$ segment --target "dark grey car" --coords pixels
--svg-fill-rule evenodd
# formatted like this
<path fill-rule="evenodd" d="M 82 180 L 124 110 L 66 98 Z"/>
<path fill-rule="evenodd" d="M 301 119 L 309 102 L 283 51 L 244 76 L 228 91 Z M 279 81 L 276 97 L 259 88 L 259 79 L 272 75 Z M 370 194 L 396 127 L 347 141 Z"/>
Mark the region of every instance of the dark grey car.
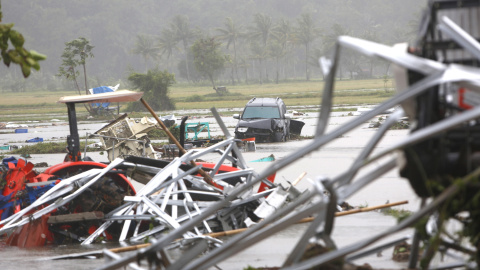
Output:
<path fill-rule="evenodd" d="M 300 130 L 295 130 L 292 132 L 300 134 L 303 122 L 292 120 L 290 119 L 290 115 L 287 114 L 286 106 L 281 98 L 252 98 L 246 105 L 241 115 L 235 114 L 234 118 L 239 120 L 235 129 L 235 135 L 237 139 L 255 138 L 256 141 L 263 142 L 277 142 L 289 140 L 291 129 L 291 122 L 293 121 L 301 123 Z"/>

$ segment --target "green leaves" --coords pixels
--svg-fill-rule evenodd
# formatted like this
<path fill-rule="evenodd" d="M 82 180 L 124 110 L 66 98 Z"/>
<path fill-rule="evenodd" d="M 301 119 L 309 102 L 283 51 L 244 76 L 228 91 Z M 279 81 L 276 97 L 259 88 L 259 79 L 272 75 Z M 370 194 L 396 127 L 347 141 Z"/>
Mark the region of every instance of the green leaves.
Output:
<path fill-rule="evenodd" d="M 44 60 L 46 59 L 46 55 L 40 53 L 34 50 L 30 50 L 30 55 L 33 59 L 33 60 L 37 61 Z"/>
<path fill-rule="evenodd" d="M 205 77 L 210 79 L 214 87 L 215 86 L 213 79 L 216 75 L 220 74 L 223 70 L 226 59 L 223 54 L 219 49 L 220 45 L 214 38 L 207 38 L 203 39 L 199 39 L 192 45 L 191 49 L 194 55 L 194 64 L 197 71 Z"/>
<path fill-rule="evenodd" d="M 31 72 L 31 68 L 38 70 L 40 69 L 40 65 L 37 61 L 45 60 L 46 56 L 35 51 L 28 51 L 23 47 L 25 40 L 22 34 L 11 28 L 15 25 L 11 23 L 9 24 L 0 24 L 0 42 L 1 58 L 6 66 L 9 67 L 12 62 L 21 66 L 22 73 L 25 78 L 29 76 Z M 9 49 L 9 44 L 13 45 L 13 49 Z"/>
<path fill-rule="evenodd" d="M 30 66 L 25 65 L 21 65 L 22 73 L 25 78 L 29 76 L 31 72 Z"/>
<path fill-rule="evenodd" d="M 14 30 L 10 30 L 10 39 L 14 47 L 17 48 L 22 47 L 25 41 L 23 35 L 18 32 Z"/>
<path fill-rule="evenodd" d="M 132 83 L 133 89 L 139 90 L 144 93 L 144 97 L 149 103 L 151 107 L 155 110 L 170 110 L 176 108 L 173 102 L 168 96 L 169 87 L 175 82 L 175 75 L 165 71 L 161 71 L 158 69 L 148 70 L 147 74 L 136 73 L 131 73 L 127 79 Z"/>
<path fill-rule="evenodd" d="M 29 55 L 26 59 L 27 61 L 30 65 L 32 67 L 36 70 L 38 71 L 40 68 L 38 61 L 44 60 L 46 59 L 46 55 L 41 54 L 33 50 L 32 49 L 29 53 Z"/>
<path fill-rule="evenodd" d="M 145 35 L 137 35 L 137 38 L 134 49 L 133 48 L 132 53 L 141 55 L 144 59 L 145 63 L 145 71 L 147 72 L 148 67 L 147 66 L 147 62 L 149 58 L 155 60 L 159 59 L 160 53 L 160 47 L 155 44 L 153 37 L 152 37 Z"/>
<path fill-rule="evenodd" d="M 83 37 L 78 38 L 73 40 L 65 43 L 66 46 L 62 54 L 62 63 L 56 76 L 64 77 L 68 80 L 73 81 L 78 92 L 80 95 L 81 91 L 77 79 L 79 72 L 75 69 L 79 66 L 83 66 L 85 82 L 85 92 L 89 91 L 87 85 L 86 62 L 86 58 L 90 57 L 93 58 L 94 56 L 91 51 L 94 47 L 89 44 L 89 40 Z"/>

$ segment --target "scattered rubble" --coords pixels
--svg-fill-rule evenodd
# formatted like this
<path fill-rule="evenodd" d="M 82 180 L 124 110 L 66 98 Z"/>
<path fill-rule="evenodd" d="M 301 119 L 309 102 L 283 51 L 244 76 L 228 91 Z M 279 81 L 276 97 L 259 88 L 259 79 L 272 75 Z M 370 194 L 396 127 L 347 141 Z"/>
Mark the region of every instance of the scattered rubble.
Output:
<path fill-rule="evenodd" d="M 108 241 L 149 242 L 135 252 L 119 255 L 104 249 L 105 265 L 100 269 L 116 269 L 128 266 L 139 269 L 145 266 L 151 269 L 207 269 L 296 223 L 308 218 L 308 226 L 285 260 L 281 269 L 371 269 L 370 265 L 352 266 L 350 262 L 401 243 L 395 250 L 394 260 L 405 261 L 410 248 L 408 268 L 417 268 L 418 248 L 422 239 L 427 249 L 421 265 L 427 269 L 434 254 L 453 250 L 463 255 L 452 255 L 454 262 L 441 263 L 437 268 L 478 268 L 478 221 L 477 206 L 478 192 L 476 163 L 479 147 L 472 140 L 478 133 L 480 104 L 466 104 L 475 100 L 464 100 L 459 104 L 449 103 L 453 94 L 464 93 L 466 87 L 474 94 L 480 92 L 478 67 L 455 64 L 460 59 L 448 59 L 447 63 L 428 58 L 438 54 L 436 50 L 445 50 L 443 40 L 429 40 L 443 32 L 472 55 L 479 55 L 478 37 L 472 38 L 446 17 L 436 21 L 438 8 L 456 8 L 456 1 L 432 1 L 422 29 L 436 32 L 427 34 L 429 47 L 424 51 L 385 45 L 346 36 L 338 37 L 333 62 L 322 57 L 320 64 L 326 76 L 319 119 L 314 140 L 278 161 L 259 173 L 248 167 L 235 140 L 229 133 L 215 109 L 211 111 L 227 139 L 207 148 L 186 150 L 176 142 L 180 154 L 171 161 L 159 159 L 147 153 L 147 141 L 142 142 L 144 129 L 132 131 L 133 122 L 125 119 L 107 127 L 97 134 L 108 140 L 103 145 L 111 150 L 111 163 L 106 164 L 78 160 L 78 149 L 72 150 L 71 163 L 51 167 L 41 174 L 34 173 L 32 164 L 20 159 L 16 166 L 7 162 L 7 169 L 2 172 L 3 188 L 0 234 L 10 234 L 9 243 L 20 245 L 42 245 L 49 241 L 70 241 L 86 244 Z M 390 228 L 343 247 L 337 247 L 332 236 L 336 217 L 342 213 L 339 204 L 379 177 L 398 166 L 424 204 L 420 209 Z M 335 75 L 342 47 L 393 62 L 397 66 L 396 79 L 405 86 L 398 94 L 373 109 L 363 112 L 354 120 L 328 133 L 326 128 L 332 104 Z M 369 142 L 343 174 L 334 177 L 316 176 L 311 182 L 313 188 L 302 191 L 295 189 L 295 181 L 276 184 L 273 180 L 275 173 L 337 138 L 398 105 L 403 105 L 381 123 Z M 465 235 L 445 234 L 443 228 L 425 231 L 430 235 L 423 239 L 406 236 L 381 244 L 375 244 L 381 239 L 418 224 L 428 216 L 432 221 L 426 226 L 441 225 L 460 212 L 468 212 L 470 222 L 463 222 L 472 245 L 465 247 L 459 244 Z M 392 146 L 373 151 L 387 130 L 405 116 L 416 122 L 415 130 L 403 140 Z M 224 241 L 212 237 L 212 232 L 237 231 Z M 129 177 L 146 185 L 136 192 L 129 184 Z M 195 162 L 213 154 L 218 155 L 215 163 Z M 467 16 L 471 14 L 453 9 L 449 15 Z M 398 164 L 398 152 L 407 157 L 405 162 Z M 179 259 L 169 255 L 172 250 L 182 253 Z M 74 138 L 69 139 L 69 148 L 78 147 Z M 366 165 L 372 165 L 366 173 L 358 174 Z M 480 9 L 479 3 L 471 1 L 472 8 Z M 443 57 L 453 57 L 457 55 L 445 53 Z M 363 207 L 353 212 L 368 211 Z"/>
<path fill-rule="evenodd" d="M 392 256 L 392 260 L 399 262 L 407 262 L 409 259 L 410 255 L 411 245 L 405 241 L 401 243 L 396 245 L 395 245 Z"/>

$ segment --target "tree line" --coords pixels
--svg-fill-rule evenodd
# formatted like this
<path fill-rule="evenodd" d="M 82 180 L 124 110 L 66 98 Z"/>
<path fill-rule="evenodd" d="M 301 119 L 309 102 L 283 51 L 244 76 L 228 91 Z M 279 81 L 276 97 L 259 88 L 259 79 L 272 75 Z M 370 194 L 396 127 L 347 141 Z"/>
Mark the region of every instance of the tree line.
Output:
<path fill-rule="evenodd" d="M 5 14 L 15 13 L 12 20 L 30 42 L 29 46 L 49 56 L 42 65 L 41 71 L 32 73 L 30 85 L 23 81 L 19 82 L 14 70 L 6 72 L 0 67 L 1 90 L 28 89 L 33 86 L 45 89 L 69 89 L 72 85 L 55 75 L 62 64 L 63 51 L 67 43 L 82 37 L 91 42 L 93 56 L 88 62 L 90 76 L 83 86 L 113 85 L 119 83 L 126 87 L 129 82 L 125 79 L 133 72 L 148 74 L 148 70 L 156 68 L 174 74 L 176 80 L 181 82 L 219 84 L 256 83 L 276 83 L 288 80 L 308 80 L 322 77 L 318 62 L 319 56 L 329 55 L 338 35 L 349 35 L 388 44 L 412 40 L 415 36 L 422 4 L 412 0 L 398 1 L 365 0 L 351 1 L 344 0 L 338 1 L 329 0 L 317 1 L 303 0 L 294 3 L 286 0 L 245 2 L 239 1 L 209 1 L 209 6 L 201 1 L 179 1 L 172 6 L 156 1 L 142 1 L 142 5 L 132 7 L 129 1 L 89 1 L 69 2 L 54 0 L 35 2 L 20 0 L 8 2 Z M 352 54 L 347 53 L 342 62 L 339 74 L 345 78 L 355 78 L 383 76 L 388 68 L 384 64 Z M 195 54 L 209 46 L 215 57 L 211 66 L 216 72 L 206 72 L 205 61 L 196 61 Z M 212 82 L 212 78 L 220 82 Z"/>
<path fill-rule="evenodd" d="M 215 72 L 215 76 L 223 76 L 224 81 L 229 81 L 233 84 L 240 82 L 248 83 L 249 81 L 261 83 L 265 81 L 278 83 L 282 79 L 297 78 L 301 73 L 307 81 L 311 78 L 312 69 L 320 73 L 318 59 L 323 55 L 328 55 L 332 50 L 338 36 L 345 35 L 351 35 L 377 42 L 381 41 L 375 29 L 366 29 L 360 33 L 354 33 L 336 22 L 328 32 L 317 24 L 312 18 L 312 13 L 304 13 L 294 21 L 283 18 L 275 22 L 271 16 L 261 13 L 253 14 L 253 21 L 247 26 L 236 22 L 230 17 L 225 18 L 223 27 L 218 27 L 208 33 L 192 26 L 187 16 L 179 15 L 175 16 L 167 28 L 164 28 L 159 36 L 141 34 L 137 35 L 133 53 L 142 56 L 146 71 L 150 63 L 157 66 L 164 66 L 168 70 L 173 72 L 172 59 L 177 59 L 177 69 L 180 76 L 190 82 L 197 82 L 203 79 L 209 79 L 215 88 L 211 73 L 207 74 L 199 68 L 192 70 L 195 62 L 195 50 L 199 50 L 198 46 L 192 46 L 196 41 L 205 43 L 206 39 L 212 42 L 210 46 L 217 47 L 222 44 L 223 49 L 224 65 Z M 342 62 L 341 76 L 347 76 L 344 71 L 348 72 L 348 78 L 361 77 L 374 77 L 374 63 L 359 55 L 347 53 Z M 303 66 L 303 71 L 298 71 L 299 64 Z"/>

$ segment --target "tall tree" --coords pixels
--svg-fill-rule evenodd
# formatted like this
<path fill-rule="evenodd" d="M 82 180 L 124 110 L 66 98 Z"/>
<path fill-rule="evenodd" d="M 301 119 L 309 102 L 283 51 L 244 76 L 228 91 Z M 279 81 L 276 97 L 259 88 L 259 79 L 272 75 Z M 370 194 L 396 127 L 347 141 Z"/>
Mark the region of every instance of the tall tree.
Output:
<path fill-rule="evenodd" d="M 281 58 L 285 55 L 285 51 L 282 45 L 278 42 L 274 41 L 269 44 L 269 49 L 268 51 L 270 56 L 275 59 L 276 73 L 275 77 L 275 81 L 278 85 L 279 81 L 279 63 Z"/>
<path fill-rule="evenodd" d="M 320 58 L 325 55 L 323 50 L 320 48 L 317 47 L 313 49 L 313 51 L 309 57 L 309 65 L 321 69 L 321 67 L 319 61 Z M 323 79 L 324 79 L 326 74 L 323 73 L 323 70 L 322 73 Z"/>
<path fill-rule="evenodd" d="M 272 18 L 270 16 L 260 13 L 258 13 L 254 15 L 253 27 L 250 27 L 250 35 L 252 39 L 256 39 L 256 40 L 260 39 L 262 44 L 265 49 L 266 47 L 269 39 L 272 34 L 273 26 Z"/>
<path fill-rule="evenodd" d="M 191 28 L 188 17 L 182 15 L 178 15 L 173 18 L 173 22 L 169 25 L 174 33 L 175 33 L 176 39 L 182 43 L 184 50 L 184 55 L 186 63 L 187 79 L 189 82 L 190 80 L 189 64 L 188 57 L 188 49 L 191 41 L 195 39 L 199 35 L 199 31 Z"/>
<path fill-rule="evenodd" d="M 376 32 L 374 27 L 373 27 L 370 29 L 364 30 L 363 34 L 362 34 L 361 38 L 366 40 L 375 42 L 379 42 L 379 39 Z M 370 62 L 369 63 L 369 77 L 372 78 L 373 78 L 373 71 L 374 65 L 375 63 L 379 63 L 381 61 L 377 58 L 373 57 L 368 57 L 366 61 Z"/>
<path fill-rule="evenodd" d="M 177 47 L 178 42 L 176 38 L 175 33 L 170 29 L 163 29 L 160 37 L 158 41 L 158 45 L 160 52 L 161 55 L 166 55 L 167 59 L 167 69 L 170 69 L 170 58 L 173 56 L 174 52 L 179 50 L 178 45 Z"/>
<path fill-rule="evenodd" d="M 335 45 L 339 36 L 348 35 L 352 32 L 348 29 L 337 23 L 336 23 L 332 25 L 330 33 L 328 33 L 324 36 L 322 41 L 325 52 L 330 51 L 328 52 L 332 52 Z M 340 79 L 343 77 L 344 65 L 345 64 L 341 63 L 339 66 Z M 340 60 L 340 62 L 344 62 L 346 57 L 346 54 L 350 52 L 351 51 L 345 51 L 347 52 L 342 52 L 342 57 Z"/>
<path fill-rule="evenodd" d="M 223 93 L 216 88 L 215 83 L 215 79 L 218 75 L 224 68 L 226 58 L 221 52 L 219 48 L 221 44 L 213 38 L 203 38 L 196 41 L 192 46 L 192 51 L 194 55 L 194 64 L 197 71 L 205 77 L 209 79 L 213 85 L 213 89 L 218 93 L 216 94 L 222 95 Z"/>
<path fill-rule="evenodd" d="M 239 58 L 239 63 L 238 63 L 240 68 L 243 69 L 245 78 L 245 83 L 248 84 L 248 63 L 246 57 L 247 56 L 244 56 Z"/>
<path fill-rule="evenodd" d="M 258 71 L 259 76 L 260 84 L 263 84 L 263 74 L 262 69 L 263 69 L 262 65 L 263 61 L 266 57 L 266 52 L 263 48 L 258 42 L 253 41 L 251 42 L 250 43 L 250 58 L 252 61 L 252 66 L 254 71 L 255 69 L 255 60 L 259 60 L 259 73 Z"/>
<path fill-rule="evenodd" d="M 293 28 L 289 20 L 285 19 L 281 19 L 273 29 L 273 35 L 276 41 L 281 45 L 284 52 L 283 58 L 284 62 L 283 67 L 283 75 L 286 80 L 286 74 L 287 58 L 287 54 L 292 51 L 295 45 L 296 41 L 295 33 Z"/>
<path fill-rule="evenodd" d="M 63 76 L 70 80 L 74 81 L 78 91 L 80 94 L 80 88 L 78 84 L 77 79 L 79 72 L 75 69 L 79 66 L 83 66 L 83 70 L 85 89 L 85 93 L 89 95 L 88 88 L 87 80 L 86 63 L 86 59 L 94 57 L 92 50 L 95 46 L 90 45 L 89 40 L 83 37 L 80 37 L 76 39 L 65 43 L 66 46 L 62 55 L 62 63 L 59 70 L 58 76 Z"/>
<path fill-rule="evenodd" d="M 155 110 L 171 110 L 175 109 L 175 105 L 168 95 L 169 91 L 169 87 L 175 82 L 175 76 L 167 71 L 161 71 L 156 68 L 152 70 L 148 70 L 146 74 L 137 73 L 133 73 L 129 75 L 128 79 L 132 84 L 134 89 L 144 92 L 144 98 L 148 100 L 151 107 Z M 140 104 L 139 102 L 134 104 Z"/>
<path fill-rule="evenodd" d="M 145 66 L 145 72 L 147 72 L 148 68 L 147 62 L 150 57 L 153 61 L 159 58 L 159 54 L 160 50 L 158 46 L 155 43 L 153 38 L 149 36 L 141 34 L 140 33 L 137 37 L 132 53 L 142 56 L 144 60 Z"/>
<path fill-rule="evenodd" d="M 194 66 L 193 60 L 194 58 L 193 53 L 190 46 L 187 57 L 189 60 L 189 66 L 191 67 L 189 70 L 190 82 L 195 83 L 200 82 L 203 78 L 202 74 L 199 73 Z M 186 65 L 187 67 L 186 60 L 181 58 L 180 62 L 178 62 L 177 66 L 178 76 L 185 78 L 187 77 L 187 70 Z"/>
<path fill-rule="evenodd" d="M 77 63 L 75 59 L 75 57 L 72 51 L 70 50 L 65 49 L 61 56 L 62 60 L 62 63 L 58 71 L 57 76 L 66 78 L 66 80 L 69 80 L 73 82 L 77 91 L 80 96 L 81 94 L 81 90 L 77 80 L 78 75 L 79 77 L 79 72 L 76 68 L 78 64 Z"/>
<path fill-rule="evenodd" d="M 242 31 L 243 26 L 239 25 L 236 25 L 230 17 L 226 17 L 224 25 L 224 28 L 219 28 L 215 29 L 219 32 L 218 38 L 228 43 L 226 44 L 227 50 L 231 44 L 232 45 L 233 45 L 234 56 L 233 61 L 233 65 L 237 79 L 238 80 L 239 80 L 238 73 L 237 50 L 237 41 L 245 35 Z"/>
<path fill-rule="evenodd" d="M 310 73 L 308 67 L 308 59 L 310 52 L 310 45 L 313 41 L 319 37 L 321 32 L 320 28 L 316 26 L 310 14 L 308 13 L 303 13 L 297 22 L 297 27 L 296 32 L 298 41 L 305 46 L 305 64 L 306 80 L 308 81 L 310 78 Z"/>
<path fill-rule="evenodd" d="M 272 34 L 273 28 L 273 24 L 272 19 L 270 16 L 260 13 L 254 15 L 253 25 L 250 29 L 250 34 L 249 32 L 250 39 L 254 42 L 261 41 L 263 51 L 260 55 L 265 56 L 262 58 L 260 58 L 260 66 L 264 61 L 267 54 L 267 45 L 270 38 Z M 264 64 L 266 77 L 268 80 L 268 75 L 266 62 Z"/>
<path fill-rule="evenodd" d="M 322 44 L 323 42 L 324 48 L 328 51 L 333 51 L 334 46 L 337 41 L 337 37 L 345 35 L 350 35 L 351 31 L 348 29 L 337 23 L 336 23 L 332 25 L 330 32 L 325 34 L 322 39 Z"/>

